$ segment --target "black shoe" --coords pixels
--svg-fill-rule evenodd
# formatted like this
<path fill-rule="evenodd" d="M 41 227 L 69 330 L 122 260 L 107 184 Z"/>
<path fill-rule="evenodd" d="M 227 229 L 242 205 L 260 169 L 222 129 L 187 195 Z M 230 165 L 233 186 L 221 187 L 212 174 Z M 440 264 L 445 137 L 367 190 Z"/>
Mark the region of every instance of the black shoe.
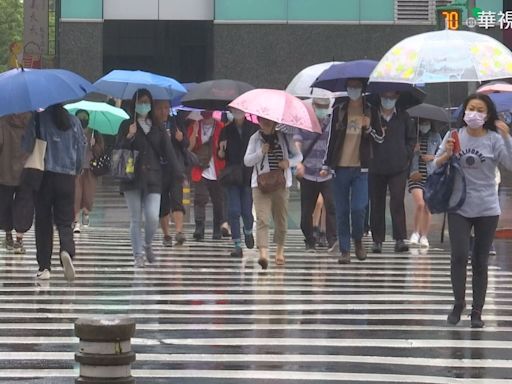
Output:
<path fill-rule="evenodd" d="M 214 232 L 212 236 L 212 240 L 221 240 L 222 238 L 222 234 L 219 232 Z"/>
<path fill-rule="evenodd" d="M 232 257 L 242 258 L 243 256 L 243 251 L 241 247 L 235 247 L 235 248 L 230 254 L 231 258 Z"/>
<path fill-rule="evenodd" d="M 13 250 L 14 246 L 14 241 L 13 237 L 11 233 L 6 233 L 4 245 L 7 250 Z"/>
<path fill-rule="evenodd" d="M 402 240 L 397 240 L 395 244 L 394 251 L 400 253 L 409 251 L 409 246 Z"/>
<path fill-rule="evenodd" d="M 338 260 L 338 263 L 341 264 L 348 264 L 352 261 L 351 260 L 350 252 L 342 252 L 341 256 Z"/>
<path fill-rule="evenodd" d="M 252 233 L 248 234 L 246 234 L 244 238 L 246 247 L 249 249 L 253 249 L 255 245 L 255 242 L 254 237 Z"/>
<path fill-rule="evenodd" d="M 164 235 L 163 244 L 164 247 L 171 247 L 173 246 L 172 237 L 168 235 Z"/>
<path fill-rule="evenodd" d="M 465 308 L 465 302 L 463 303 L 456 303 L 453 308 L 451 313 L 449 314 L 447 318 L 447 322 L 452 325 L 456 325 L 460 321 L 461 315 L 462 313 Z"/>
<path fill-rule="evenodd" d="M 476 309 L 473 309 L 471 313 L 471 328 L 483 328 L 485 324 L 483 320 L 481 318 L 481 311 Z"/>
<path fill-rule="evenodd" d="M 327 242 L 326 233 L 324 232 L 320 232 L 319 235 L 316 245 L 319 247 L 326 248 L 327 246 Z"/>
<path fill-rule="evenodd" d="M 316 246 L 315 242 L 309 242 L 305 240 L 305 250 L 308 251 L 314 251 L 316 250 Z"/>
<path fill-rule="evenodd" d="M 204 223 L 200 222 L 196 222 L 196 227 L 193 237 L 196 241 L 200 241 L 204 239 L 204 233 L 205 229 L 204 227 Z"/>
<path fill-rule="evenodd" d="M 372 248 L 372 252 L 374 253 L 378 253 L 378 254 L 382 253 L 382 243 L 378 242 L 374 242 Z"/>

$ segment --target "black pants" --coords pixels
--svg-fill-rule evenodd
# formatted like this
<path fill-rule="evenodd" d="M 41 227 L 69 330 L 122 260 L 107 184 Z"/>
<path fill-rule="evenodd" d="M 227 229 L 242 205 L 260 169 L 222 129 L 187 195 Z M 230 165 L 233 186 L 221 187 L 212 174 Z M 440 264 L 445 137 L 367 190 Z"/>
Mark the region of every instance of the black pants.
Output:
<path fill-rule="evenodd" d="M 455 302 L 460 303 L 465 302 L 465 294 L 467 270 L 467 263 L 469 252 L 469 242 L 471 229 L 474 229 L 475 240 L 471 258 L 472 272 L 473 304 L 473 308 L 481 311 L 484 306 L 487 288 L 488 278 L 488 262 L 489 252 L 493 241 L 499 218 L 499 216 L 469 218 L 456 214 L 448 214 L 448 221 L 451 249 L 451 281 Z"/>
<path fill-rule="evenodd" d="M 225 220 L 224 215 L 224 190 L 218 181 L 202 178 L 200 182 L 194 182 L 194 217 L 196 225 L 201 225 L 204 229 L 204 225 L 206 218 L 206 206 L 210 197 L 213 207 L 213 233 L 220 233 L 220 227 Z"/>
<path fill-rule="evenodd" d="M 67 251 L 73 258 L 75 254 L 75 246 L 73 235 L 72 225 L 74 217 L 75 176 L 50 172 L 45 172 L 40 189 L 37 194 L 35 205 L 35 228 L 37 259 L 40 269 L 51 269 L 51 258 L 53 250 L 53 225 L 55 224 L 59 233 L 60 245 L 60 252 Z"/>
<path fill-rule="evenodd" d="M 407 238 L 405 207 L 404 202 L 406 185 L 408 173 L 409 172 L 405 171 L 400 173 L 391 175 L 383 175 L 370 173 L 369 184 L 371 199 L 371 205 L 370 218 L 373 241 L 381 243 L 385 241 L 386 227 L 386 199 L 388 187 L 390 194 L 390 211 L 392 220 L 393 234 L 393 239 L 398 240 L 403 240 Z"/>
<path fill-rule="evenodd" d="M 34 217 L 34 196 L 32 190 L 23 186 L 12 186 L 0 185 L 0 229 L 10 232 L 14 229 L 18 233 L 25 233 L 31 228 Z"/>
<path fill-rule="evenodd" d="M 304 235 L 306 243 L 313 245 L 315 244 L 315 240 L 313 230 L 313 220 L 312 216 L 315 209 L 319 194 L 322 194 L 324 201 L 324 208 L 326 212 L 326 234 L 328 243 L 332 245 L 336 240 L 337 235 L 336 222 L 336 214 L 332 188 L 331 180 L 323 182 L 315 182 L 303 179 L 301 181 L 301 229 Z"/>

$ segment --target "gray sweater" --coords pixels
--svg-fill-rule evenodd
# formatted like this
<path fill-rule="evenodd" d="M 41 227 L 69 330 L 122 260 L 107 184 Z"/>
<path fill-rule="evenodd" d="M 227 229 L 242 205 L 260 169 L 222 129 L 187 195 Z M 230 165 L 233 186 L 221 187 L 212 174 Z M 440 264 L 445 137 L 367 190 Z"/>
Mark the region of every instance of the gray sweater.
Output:
<path fill-rule="evenodd" d="M 478 137 L 472 137 L 465 131 L 469 128 L 462 128 L 459 132 L 461 151 L 458 156 L 466 179 L 466 199 L 464 204 L 456 213 L 466 217 L 475 217 L 496 216 L 501 214 L 495 178 L 497 165 L 500 164 L 512 171 L 512 138 L 509 136 L 505 141 L 500 134 L 489 130 L 484 136 Z M 445 151 L 445 144 L 450 135 L 449 131 L 443 141 L 436 155 L 436 159 L 442 155 Z"/>

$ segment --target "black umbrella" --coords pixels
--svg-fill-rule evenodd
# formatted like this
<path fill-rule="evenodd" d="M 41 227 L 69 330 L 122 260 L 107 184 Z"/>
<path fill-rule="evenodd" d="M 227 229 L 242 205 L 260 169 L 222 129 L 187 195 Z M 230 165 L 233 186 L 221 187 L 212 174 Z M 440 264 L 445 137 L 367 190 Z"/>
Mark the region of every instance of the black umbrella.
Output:
<path fill-rule="evenodd" d="M 182 104 L 187 107 L 208 110 L 227 110 L 228 104 L 241 95 L 249 91 L 254 89 L 254 87 L 248 83 L 232 80 L 223 79 L 203 82 L 196 85 L 183 97 Z"/>
<path fill-rule="evenodd" d="M 396 104 L 396 107 L 402 110 L 408 109 L 414 106 L 421 104 L 426 97 L 426 93 L 410 84 L 400 83 L 373 82 L 368 85 L 368 90 L 367 101 L 376 106 L 380 106 L 380 93 L 391 92 L 399 92 L 400 94 Z"/>
<path fill-rule="evenodd" d="M 444 108 L 437 106 L 425 103 L 423 103 L 408 109 L 407 111 L 410 117 L 418 118 L 422 118 L 446 123 L 450 123 L 450 116 L 448 112 Z"/>

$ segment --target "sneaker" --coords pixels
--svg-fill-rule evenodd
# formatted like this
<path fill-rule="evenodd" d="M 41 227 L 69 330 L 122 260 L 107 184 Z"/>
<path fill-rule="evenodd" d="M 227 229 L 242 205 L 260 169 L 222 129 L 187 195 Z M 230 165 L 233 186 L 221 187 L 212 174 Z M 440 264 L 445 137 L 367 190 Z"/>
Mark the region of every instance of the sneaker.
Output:
<path fill-rule="evenodd" d="M 320 232 L 319 235 L 316 246 L 317 245 L 319 247 L 326 248 L 327 246 L 327 242 L 326 233 L 324 232 Z"/>
<path fill-rule="evenodd" d="M 360 241 L 354 241 L 355 247 L 355 253 L 357 258 L 362 261 L 366 259 L 367 257 L 367 252 L 363 244 L 362 240 L 358 240 Z"/>
<path fill-rule="evenodd" d="M 186 240 L 186 236 L 182 233 L 180 232 L 175 235 L 175 240 L 178 246 L 179 244 L 180 246 L 184 244 Z"/>
<path fill-rule="evenodd" d="M 15 255 L 16 254 L 25 254 L 26 252 L 26 250 L 23 245 L 23 240 L 19 239 L 17 239 L 14 243 L 13 247 Z"/>
<path fill-rule="evenodd" d="M 419 242 L 420 248 L 429 248 L 429 242 L 427 237 L 425 236 L 421 236 Z"/>
<path fill-rule="evenodd" d="M 41 271 L 40 269 L 36 274 L 36 278 L 40 280 L 49 280 L 50 278 L 50 272 L 48 269 L 44 269 Z"/>
<path fill-rule="evenodd" d="M 447 322 L 451 325 L 455 325 L 459 323 L 461 316 L 461 315 L 464 310 L 466 305 L 465 302 L 456 302 L 454 305 L 452 310 L 447 317 Z"/>
<path fill-rule="evenodd" d="M 418 232 L 414 232 L 411 236 L 409 242 L 410 245 L 419 245 L 420 237 L 419 233 Z"/>
<path fill-rule="evenodd" d="M 13 237 L 11 233 L 6 233 L 6 235 L 4 245 L 7 250 L 13 250 L 14 244 L 14 242 Z"/>
<path fill-rule="evenodd" d="M 68 281 L 73 281 L 75 278 L 75 271 L 71 256 L 69 254 L 67 251 L 62 251 L 60 255 L 60 257 L 65 277 Z"/>
<path fill-rule="evenodd" d="M 400 253 L 409 251 L 409 246 L 402 240 L 398 240 L 395 242 L 395 246 L 394 248 L 395 252 Z"/>
<path fill-rule="evenodd" d="M 83 214 L 82 217 L 82 224 L 84 227 L 88 227 L 90 223 L 89 214 Z"/>
<path fill-rule="evenodd" d="M 489 255 L 494 256 L 497 254 L 494 243 L 492 243 L 489 253 Z"/>
<path fill-rule="evenodd" d="M 336 242 L 332 244 L 332 245 L 328 250 L 329 253 L 338 253 L 340 251 L 339 248 L 339 243 L 337 240 Z"/>
<path fill-rule="evenodd" d="M 202 241 L 204 238 L 204 233 L 205 229 L 204 227 L 204 223 L 200 222 L 197 222 L 196 225 L 195 231 L 193 235 L 193 238 L 197 241 Z"/>
<path fill-rule="evenodd" d="M 153 251 L 151 245 L 146 245 L 145 247 L 144 245 L 145 254 L 147 261 L 151 264 L 155 262 L 156 260 L 156 256 Z"/>
<path fill-rule="evenodd" d="M 372 248 L 372 252 L 374 253 L 378 253 L 378 254 L 382 253 L 382 243 L 378 242 L 374 242 Z"/>
<path fill-rule="evenodd" d="M 80 234 L 81 232 L 80 223 L 76 222 L 75 222 L 73 226 L 73 233 L 76 234 Z"/>
<path fill-rule="evenodd" d="M 248 249 L 253 249 L 255 245 L 255 242 L 254 237 L 252 233 L 248 234 L 245 234 L 244 238 L 245 244 Z"/>
<path fill-rule="evenodd" d="M 305 242 L 305 250 L 311 252 L 315 252 L 316 250 L 316 245 L 315 243 L 311 243 Z"/>
<path fill-rule="evenodd" d="M 134 267 L 137 268 L 144 268 L 145 266 L 145 258 L 142 256 L 138 256 L 134 258 Z"/>
<path fill-rule="evenodd" d="M 165 235 L 163 241 L 163 246 L 166 247 L 171 247 L 173 246 L 172 237 L 167 235 Z"/>
<path fill-rule="evenodd" d="M 229 225 L 226 223 L 224 223 L 221 227 L 221 233 L 222 237 L 226 237 L 230 238 L 231 236 L 230 230 L 229 229 Z"/>
<path fill-rule="evenodd" d="M 481 311 L 477 310 L 478 309 L 473 309 L 470 316 L 471 318 L 471 328 L 483 328 L 485 324 L 481 317 Z"/>
<path fill-rule="evenodd" d="M 230 256 L 233 257 L 242 258 L 243 256 L 243 251 L 241 247 L 235 247 L 235 248 L 231 253 L 230 251 Z"/>
<path fill-rule="evenodd" d="M 350 252 L 343 252 L 342 251 L 341 256 L 338 260 L 338 263 L 341 264 L 349 264 L 351 261 Z"/>

